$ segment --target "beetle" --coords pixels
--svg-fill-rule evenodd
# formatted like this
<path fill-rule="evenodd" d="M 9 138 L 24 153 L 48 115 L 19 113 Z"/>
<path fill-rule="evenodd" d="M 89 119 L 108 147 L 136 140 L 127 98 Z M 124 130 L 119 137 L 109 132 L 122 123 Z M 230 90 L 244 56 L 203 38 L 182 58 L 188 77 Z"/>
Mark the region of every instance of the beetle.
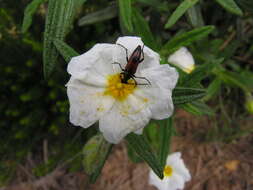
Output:
<path fill-rule="evenodd" d="M 122 67 L 120 63 L 116 62 L 112 63 L 114 64 L 118 64 L 120 67 L 122 71 L 120 74 L 121 74 L 121 82 L 127 84 L 129 84 L 128 81 L 131 77 L 135 82 L 135 85 L 151 85 L 150 81 L 144 77 L 139 77 L 135 76 L 135 74 L 137 70 L 139 63 L 143 62 L 144 60 L 144 51 L 143 53 L 144 43 L 142 48 L 141 45 L 138 45 L 133 52 L 129 58 L 128 53 L 128 49 L 122 45 L 120 44 L 116 44 L 118 45 L 125 49 L 126 53 L 126 59 L 127 63 L 124 69 Z M 138 84 L 135 79 L 136 78 L 147 80 L 148 84 Z"/>

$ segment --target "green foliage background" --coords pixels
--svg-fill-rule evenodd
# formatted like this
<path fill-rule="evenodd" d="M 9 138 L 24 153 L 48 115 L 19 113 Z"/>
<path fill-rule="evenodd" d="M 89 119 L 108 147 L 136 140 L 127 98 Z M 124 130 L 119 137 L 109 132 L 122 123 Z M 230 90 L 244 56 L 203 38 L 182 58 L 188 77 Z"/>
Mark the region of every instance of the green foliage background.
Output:
<path fill-rule="evenodd" d="M 198 66 L 195 72 L 189 75 L 180 72 L 179 86 L 194 88 L 207 88 L 207 94 L 200 100 L 182 104 L 179 107 L 197 115 L 208 115 L 217 119 L 217 126 L 213 131 L 209 131 L 206 137 L 207 140 L 219 140 L 230 142 L 241 135 L 249 134 L 253 129 L 244 129 L 239 125 L 235 127 L 241 119 L 247 118 L 249 113 L 245 110 L 246 94 L 252 97 L 253 85 L 252 64 L 253 44 L 253 4 L 246 0 L 192 1 L 188 0 L 182 1 L 173 0 L 169 1 L 155 0 L 120 0 L 116 1 L 97 0 L 93 1 L 80 1 L 80 5 L 75 9 L 73 27 L 69 24 L 69 28 L 59 40 L 63 40 L 74 49 L 81 53 L 86 51 L 97 43 L 114 43 L 118 36 L 127 35 L 136 35 L 141 36 L 145 43 L 153 49 L 159 51 L 162 56 L 162 63 L 166 63 L 166 57 L 182 45 L 187 45 L 193 54 Z M 65 86 L 69 77 L 66 71 L 66 63 L 60 55 L 56 57 L 55 66 L 51 58 L 48 63 L 52 68 L 49 73 L 43 73 L 43 39 L 45 28 L 46 13 L 48 4 L 46 0 L 38 0 L 34 3 L 35 7 L 27 10 L 27 19 L 22 27 L 25 7 L 32 1 L 24 0 L 18 2 L 14 0 L 0 1 L 0 54 L 1 62 L 0 77 L 1 85 L 0 92 L 1 100 L 0 109 L 1 113 L 0 128 L 0 185 L 4 183 L 14 175 L 15 168 L 25 160 L 30 153 L 38 158 L 42 157 L 43 143 L 49 142 L 49 150 L 53 152 L 48 163 L 36 166 L 33 175 L 40 176 L 44 175 L 61 162 L 79 153 L 87 140 L 97 132 L 95 128 L 84 130 L 80 128 L 71 126 L 68 119 L 68 103 Z M 193 40 L 195 35 L 187 35 L 185 39 L 180 36 L 190 31 L 208 25 L 215 27 L 207 38 L 206 34 L 204 39 Z M 148 127 L 146 134 L 153 147 L 157 147 L 156 132 L 154 128 Z M 79 169 L 82 163 L 77 161 L 71 165 L 73 170 Z M 177 91 L 178 95 L 182 95 L 180 91 Z M 150 126 L 156 124 L 151 121 Z M 46 74 L 47 80 L 43 79 Z"/>

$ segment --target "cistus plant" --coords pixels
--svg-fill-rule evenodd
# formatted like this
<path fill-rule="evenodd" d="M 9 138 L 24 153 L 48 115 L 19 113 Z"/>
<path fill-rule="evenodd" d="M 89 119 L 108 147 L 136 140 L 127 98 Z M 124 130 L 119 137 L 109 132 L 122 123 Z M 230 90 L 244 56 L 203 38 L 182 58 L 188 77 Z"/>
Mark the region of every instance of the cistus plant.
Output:
<path fill-rule="evenodd" d="M 165 162 L 168 153 L 173 127 L 173 118 L 172 113 L 174 105 L 192 113 L 203 114 L 213 114 L 203 100 L 214 97 L 217 88 L 223 83 L 235 85 L 247 92 L 252 91 L 252 84 L 241 83 L 244 76 L 229 70 L 223 65 L 232 56 L 231 52 L 227 53 L 229 48 L 225 41 L 207 41 L 208 35 L 218 35 L 212 22 L 205 22 L 205 17 L 201 11 L 215 5 L 196 0 L 192 1 L 185 0 L 178 4 L 162 1 L 143 1 L 119 0 L 115 2 L 109 2 L 107 8 L 93 12 L 79 19 L 78 26 L 82 27 L 111 19 L 118 16 L 121 32 L 115 36 L 137 36 L 141 38 L 131 37 L 125 37 L 113 44 L 98 44 L 85 54 L 78 56 L 78 53 L 65 43 L 66 36 L 71 30 L 75 19 L 80 12 L 80 8 L 89 2 L 78 0 L 49 0 L 47 9 L 43 48 L 44 79 L 49 80 L 57 66 L 58 58 L 62 56 L 68 64 L 68 73 L 72 75 L 67 85 L 68 95 L 70 102 L 70 122 L 77 126 L 88 127 L 94 125 L 99 119 L 99 127 L 102 137 L 96 141 L 93 136 L 83 150 L 84 158 L 84 167 L 94 182 L 110 152 L 112 146 L 102 146 L 98 144 L 119 143 L 124 137 L 130 146 L 140 158 L 147 162 L 156 174 L 162 179 Z M 148 142 L 142 132 L 144 127 L 155 128 L 151 125 L 157 119 L 164 119 L 159 123 L 158 140 L 159 144 L 156 151 L 152 151 L 151 144 L 155 142 Z M 241 17 L 244 13 L 234 1 L 217 0 L 218 4 L 230 13 Z M 35 0 L 27 7 L 22 31 L 28 30 L 32 14 L 42 1 Z M 138 46 L 143 47 L 143 63 L 139 66 L 133 64 L 140 64 L 135 61 L 128 63 L 129 56 L 133 56 L 133 50 Z M 212 81 L 206 90 L 201 82 L 201 80 L 214 77 L 217 84 L 214 89 Z M 167 60 L 173 64 L 179 67 L 179 80 L 176 86 L 177 78 L 177 73 L 169 69 Z M 186 17 L 188 26 L 183 29 L 175 24 Z M 195 71 L 193 58 L 184 46 L 191 48 L 197 63 Z M 128 78 L 126 78 L 127 63 L 136 69 L 138 73 L 127 71 Z M 92 152 L 89 145 L 90 141 L 95 144 Z M 152 14 L 161 15 L 154 20 Z M 171 90 L 175 87 L 174 91 L 164 91 L 167 87 Z M 159 53 L 158 57 L 151 49 Z M 99 162 L 93 167 L 93 161 Z M 139 81 L 137 76 L 145 80 Z M 154 120 L 148 125 L 150 118 Z M 181 72 L 180 68 L 189 74 Z M 169 16 L 166 22 L 164 22 L 168 14 Z M 148 13 L 152 16 L 147 19 Z M 154 26 L 153 32 L 150 24 Z M 155 25 L 160 30 L 155 30 Z M 96 43 L 104 43 L 103 40 Z M 187 62 L 190 66 L 187 69 Z M 152 71 L 152 67 L 157 68 Z"/>
<path fill-rule="evenodd" d="M 11 79 L 2 78 L 3 94 L 8 94 L 2 100 L 1 110 L 5 110 L 4 115 L 7 119 L 0 124 L 7 129 L 3 136 L 10 139 L 4 143 L 3 151 L 8 150 L 9 141 L 15 142 L 26 141 L 27 149 L 22 156 L 35 147 L 28 140 L 32 134 L 35 143 L 42 141 L 46 134 L 53 138 L 67 130 L 72 132 L 63 134 L 68 139 L 73 139 L 73 133 L 88 127 L 96 130 L 85 129 L 81 136 L 84 140 L 75 148 L 82 152 L 82 162 L 85 172 L 90 176 L 91 182 L 95 182 L 114 144 L 126 140 L 129 150 L 129 156 L 133 161 L 144 160 L 161 180 L 166 170 L 166 159 L 170 152 L 171 137 L 176 134 L 173 111 L 179 108 L 195 115 L 206 115 L 223 121 L 227 127 L 238 121 L 238 116 L 252 111 L 252 94 L 253 88 L 252 55 L 253 21 L 252 16 L 253 4 L 245 0 L 220 0 L 212 1 L 194 0 L 172 1 L 158 0 L 117 0 L 113 1 L 59 0 L 32 0 L 25 8 L 22 26 L 15 23 L 10 15 L 14 7 L 0 8 L 0 20 L 4 22 L 0 27 L 0 45 L 5 48 L 8 40 L 15 44 L 13 51 L 19 52 L 19 46 L 25 49 L 22 55 L 16 54 L 25 63 L 24 67 L 18 66 L 22 72 L 16 78 L 21 84 L 16 86 Z M 245 129 L 244 134 L 253 131 L 248 129 L 222 127 L 207 133 L 206 139 L 213 140 L 218 136 L 227 141 L 233 140 L 235 135 Z M 125 81 L 127 60 L 139 44 L 143 48 L 144 60 L 138 65 L 136 73 L 129 73 L 129 80 Z M 9 97 L 16 104 L 24 104 L 30 112 L 14 107 L 6 103 Z M 13 73 L 12 63 L 3 67 L 4 72 L 13 77 Z M 30 78 L 41 76 L 43 71 L 44 79 L 34 84 Z M 46 172 L 56 165 L 57 159 L 47 163 Z M 0 52 L 4 60 L 9 50 Z M 72 153 L 73 148 L 67 143 L 69 147 L 64 152 Z M 34 62 L 43 63 L 43 69 Z M 82 127 L 69 127 L 70 123 Z M 119 43 L 117 39 L 127 39 Z M 35 136 L 36 131 L 43 135 Z M 5 127 L 12 123 L 11 129 Z M 25 126 L 22 130 L 19 126 Z M 240 105 L 234 103 L 238 101 Z"/>

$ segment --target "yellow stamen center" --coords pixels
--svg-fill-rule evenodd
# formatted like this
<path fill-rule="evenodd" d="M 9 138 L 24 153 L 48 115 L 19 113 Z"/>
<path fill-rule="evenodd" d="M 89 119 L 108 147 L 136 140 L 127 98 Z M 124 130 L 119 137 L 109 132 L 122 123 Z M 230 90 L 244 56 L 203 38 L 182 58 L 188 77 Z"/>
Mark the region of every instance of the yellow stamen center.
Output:
<path fill-rule="evenodd" d="M 166 165 L 163 172 L 165 177 L 171 177 L 173 173 L 173 170 L 171 166 L 167 165 L 167 167 Z"/>
<path fill-rule="evenodd" d="M 190 73 L 195 69 L 195 65 L 191 65 L 190 67 L 182 69 L 185 71 L 185 72 L 189 74 Z"/>
<path fill-rule="evenodd" d="M 109 75 L 107 81 L 107 86 L 104 92 L 104 95 L 109 95 L 115 98 L 116 100 L 121 101 L 125 100 L 128 96 L 129 94 L 133 93 L 133 92 L 136 87 L 135 81 L 133 79 L 129 79 L 127 84 L 121 82 L 121 74 L 119 73 L 117 74 Z"/>

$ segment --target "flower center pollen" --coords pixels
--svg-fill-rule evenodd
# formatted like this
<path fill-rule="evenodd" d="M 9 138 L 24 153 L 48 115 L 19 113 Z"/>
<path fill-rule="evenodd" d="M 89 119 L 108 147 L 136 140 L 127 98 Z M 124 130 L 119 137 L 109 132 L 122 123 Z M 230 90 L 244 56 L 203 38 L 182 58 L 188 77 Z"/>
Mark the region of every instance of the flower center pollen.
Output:
<path fill-rule="evenodd" d="M 167 165 L 166 167 L 165 165 L 164 171 L 165 172 L 163 172 L 165 177 L 171 177 L 173 173 L 173 168 L 172 170 L 171 166 Z"/>
<path fill-rule="evenodd" d="M 104 95 L 109 95 L 116 99 L 116 100 L 121 101 L 125 100 L 128 96 L 129 94 L 133 93 L 133 92 L 136 87 L 135 81 L 133 79 L 129 79 L 127 84 L 121 82 L 121 74 L 119 73 L 117 74 L 109 75 L 107 79 L 107 85 L 105 91 L 104 90 Z"/>

